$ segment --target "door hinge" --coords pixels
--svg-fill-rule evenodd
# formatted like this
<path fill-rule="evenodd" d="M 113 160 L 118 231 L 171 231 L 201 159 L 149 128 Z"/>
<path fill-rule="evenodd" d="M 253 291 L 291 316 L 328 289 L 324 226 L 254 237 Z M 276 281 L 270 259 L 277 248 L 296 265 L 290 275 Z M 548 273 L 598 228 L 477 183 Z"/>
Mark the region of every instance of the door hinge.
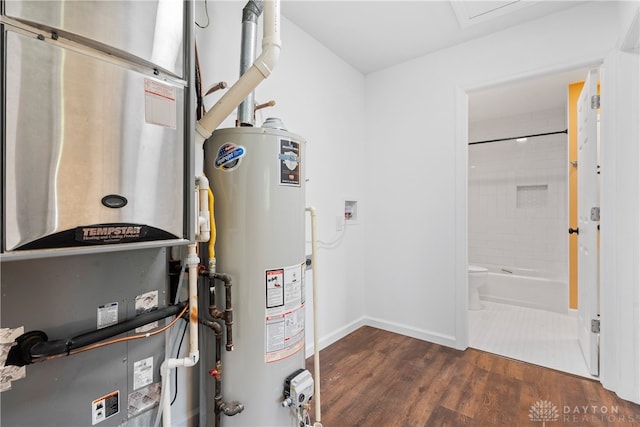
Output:
<path fill-rule="evenodd" d="M 600 221 L 600 208 L 598 207 L 592 207 L 590 213 L 590 217 L 591 221 Z"/>
<path fill-rule="evenodd" d="M 591 332 L 594 333 L 600 333 L 600 320 L 598 319 L 592 319 L 591 322 Z"/>
<path fill-rule="evenodd" d="M 591 109 L 596 109 L 600 108 L 600 95 L 593 95 L 591 98 Z"/>

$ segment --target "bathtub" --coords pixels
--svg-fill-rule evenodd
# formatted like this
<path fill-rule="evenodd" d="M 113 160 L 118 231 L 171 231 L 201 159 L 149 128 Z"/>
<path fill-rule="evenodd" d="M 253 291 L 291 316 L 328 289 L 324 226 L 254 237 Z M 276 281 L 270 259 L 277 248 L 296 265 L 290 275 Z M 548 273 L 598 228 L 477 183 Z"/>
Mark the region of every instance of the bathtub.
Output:
<path fill-rule="evenodd" d="M 477 263 L 473 264 L 489 269 L 487 284 L 480 288 L 480 299 L 493 302 L 546 310 L 561 313 L 568 313 L 568 298 L 569 291 L 567 279 L 556 277 L 536 270 Z"/>

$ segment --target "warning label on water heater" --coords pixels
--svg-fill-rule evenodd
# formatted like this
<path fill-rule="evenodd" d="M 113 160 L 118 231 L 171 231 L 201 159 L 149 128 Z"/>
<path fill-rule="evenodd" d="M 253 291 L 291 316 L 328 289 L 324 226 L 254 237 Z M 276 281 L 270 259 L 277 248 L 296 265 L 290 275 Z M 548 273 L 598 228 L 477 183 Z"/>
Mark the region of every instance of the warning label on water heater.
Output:
<path fill-rule="evenodd" d="M 285 139 L 281 139 L 279 144 L 280 148 L 278 158 L 280 162 L 279 172 L 280 170 L 280 185 L 289 186 L 300 186 L 301 172 L 300 174 L 301 164 L 300 142 L 293 141 Z"/>
<path fill-rule="evenodd" d="M 286 358 L 300 351 L 304 346 L 304 324 L 305 320 L 304 303 L 304 263 L 265 271 L 265 291 L 266 295 L 265 314 L 265 362 L 270 363 Z"/>

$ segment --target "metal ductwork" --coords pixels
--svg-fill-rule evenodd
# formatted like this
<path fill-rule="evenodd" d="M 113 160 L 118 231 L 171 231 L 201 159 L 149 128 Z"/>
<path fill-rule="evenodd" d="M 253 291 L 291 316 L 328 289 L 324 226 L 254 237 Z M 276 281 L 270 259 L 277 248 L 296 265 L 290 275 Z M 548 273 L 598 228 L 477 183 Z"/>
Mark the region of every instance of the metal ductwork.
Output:
<path fill-rule="evenodd" d="M 240 78 L 250 68 L 254 61 L 257 42 L 257 21 L 263 10 L 263 0 L 250 0 L 243 9 L 240 67 Z M 237 114 L 237 126 L 255 126 L 254 107 L 255 105 L 254 94 L 253 90 L 238 107 Z"/>

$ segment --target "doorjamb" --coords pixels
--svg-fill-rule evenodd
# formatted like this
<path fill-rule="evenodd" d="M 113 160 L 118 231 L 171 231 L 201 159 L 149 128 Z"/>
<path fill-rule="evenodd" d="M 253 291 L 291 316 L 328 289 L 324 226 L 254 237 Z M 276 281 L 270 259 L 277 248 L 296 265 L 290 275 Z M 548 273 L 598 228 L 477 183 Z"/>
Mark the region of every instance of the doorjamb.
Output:
<path fill-rule="evenodd" d="M 455 209 L 456 215 L 454 235 L 455 241 L 455 264 L 456 348 L 461 349 L 468 348 L 468 267 L 468 119 L 469 115 L 468 94 L 473 91 L 490 88 L 506 84 L 535 78 L 581 68 L 598 67 L 605 61 L 602 55 L 579 61 L 554 65 L 498 78 L 458 85 L 455 89 L 455 116 L 456 120 L 455 131 Z"/>

